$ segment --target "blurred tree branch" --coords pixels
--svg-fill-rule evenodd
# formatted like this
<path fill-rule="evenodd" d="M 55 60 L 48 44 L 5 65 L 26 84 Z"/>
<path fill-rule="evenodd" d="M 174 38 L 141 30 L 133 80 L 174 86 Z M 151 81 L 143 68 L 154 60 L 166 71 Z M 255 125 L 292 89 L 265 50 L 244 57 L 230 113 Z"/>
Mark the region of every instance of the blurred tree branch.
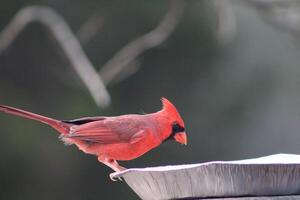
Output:
<path fill-rule="evenodd" d="M 214 7 L 217 17 L 218 22 L 217 24 L 216 33 L 216 37 L 219 43 L 223 45 L 229 44 L 232 41 L 236 34 L 236 16 L 232 7 L 231 1 L 227 0 L 213 0 L 211 1 Z"/>
<path fill-rule="evenodd" d="M 103 66 L 98 74 L 94 67 L 82 49 L 77 37 L 84 43 L 88 42 L 103 25 L 103 20 L 99 19 L 99 15 L 97 13 L 91 16 L 82 26 L 79 30 L 76 37 L 68 25 L 62 17 L 52 9 L 44 6 L 29 6 L 18 11 L 11 21 L 3 30 L 0 34 L 0 54 L 7 49 L 22 30 L 29 24 L 33 22 L 38 22 L 48 28 L 58 42 L 65 54 L 68 58 L 72 66 L 87 88 L 98 106 L 104 108 L 110 105 L 110 96 L 105 86 L 115 80 L 121 80 L 126 78 L 138 70 L 139 62 L 137 61 L 137 57 L 147 50 L 159 45 L 167 39 L 175 29 L 183 13 L 185 1 L 181 0 L 169 0 L 169 8 L 166 14 L 158 25 L 158 26 L 149 32 L 137 38 L 125 46 L 118 52 Z"/>
<path fill-rule="evenodd" d="M 99 12 L 95 12 L 95 13 L 91 15 L 85 23 L 81 25 L 81 26 L 77 32 L 76 34 L 78 39 L 82 45 L 84 45 L 88 43 L 96 34 L 102 28 L 104 24 L 104 20 L 103 19 L 99 14 Z"/>
<path fill-rule="evenodd" d="M 167 39 L 175 29 L 183 14 L 184 9 L 185 5 L 185 0 L 169 0 L 169 8 L 165 16 L 155 28 L 149 32 L 137 38 L 129 43 L 125 46 L 110 59 L 100 70 L 100 74 L 102 75 L 104 83 L 108 84 L 118 76 L 126 68 L 133 66 L 132 68 L 137 68 L 137 65 L 131 63 L 136 63 L 135 59 L 145 51 L 149 49 L 159 45 Z M 130 71 L 136 72 L 136 69 Z"/>
<path fill-rule="evenodd" d="M 47 27 L 51 32 L 56 39 L 71 63 L 71 65 L 77 73 L 91 94 L 96 103 L 100 107 L 107 107 L 110 103 L 110 96 L 102 80 L 82 49 L 80 44 L 68 25 L 61 16 L 58 15 L 55 11 L 50 8 L 45 7 L 41 6 L 29 6 L 22 9 L 18 12 L 7 26 L 3 30 L 0 35 L 0 53 L 2 53 L 13 41 L 24 28 L 30 23 L 34 22 L 38 22 Z"/>
<path fill-rule="evenodd" d="M 294 36 L 299 37 L 300 31 L 300 1 L 296 0 L 247 0 L 245 2 L 252 6 L 264 20 L 272 25 L 289 32 L 294 35 Z"/>
<path fill-rule="evenodd" d="M 299 38 L 300 32 L 300 0 L 245 0 L 243 1 L 253 8 L 264 21 L 275 27 L 288 32 L 294 36 Z M 236 18 L 235 13 L 233 9 L 232 4 L 239 1 L 225 0 L 211 0 L 212 3 L 217 16 L 218 23 L 216 29 L 216 38 L 220 44 L 227 44 L 232 41 L 236 33 Z"/>

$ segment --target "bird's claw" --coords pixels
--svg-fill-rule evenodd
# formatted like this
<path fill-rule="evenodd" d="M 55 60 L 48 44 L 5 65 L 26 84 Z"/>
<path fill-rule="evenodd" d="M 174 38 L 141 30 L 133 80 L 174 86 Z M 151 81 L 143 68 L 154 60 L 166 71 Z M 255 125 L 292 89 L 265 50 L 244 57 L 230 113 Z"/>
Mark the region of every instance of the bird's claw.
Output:
<path fill-rule="evenodd" d="M 111 180 L 114 181 L 123 181 L 123 179 L 119 176 L 118 175 L 116 179 L 115 175 L 116 176 L 118 172 L 113 172 L 115 173 L 112 173 L 109 175 Z"/>

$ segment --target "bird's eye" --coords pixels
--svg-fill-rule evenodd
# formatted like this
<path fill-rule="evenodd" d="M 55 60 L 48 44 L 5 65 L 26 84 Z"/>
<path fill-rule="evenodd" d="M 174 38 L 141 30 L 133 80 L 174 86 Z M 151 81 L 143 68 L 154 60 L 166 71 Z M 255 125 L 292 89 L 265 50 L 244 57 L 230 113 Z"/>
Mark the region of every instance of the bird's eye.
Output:
<path fill-rule="evenodd" d="M 185 128 L 181 126 L 177 123 L 175 122 L 174 124 L 173 122 L 172 129 L 173 134 L 180 132 L 186 131 L 185 130 Z"/>

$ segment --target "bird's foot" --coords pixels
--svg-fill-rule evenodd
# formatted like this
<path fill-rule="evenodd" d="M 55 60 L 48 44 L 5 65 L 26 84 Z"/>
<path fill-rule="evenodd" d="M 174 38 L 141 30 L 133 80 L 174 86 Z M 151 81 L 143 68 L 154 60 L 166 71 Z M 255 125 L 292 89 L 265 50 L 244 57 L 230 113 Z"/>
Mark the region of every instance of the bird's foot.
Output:
<path fill-rule="evenodd" d="M 119 164 L 115 170 L 116 171 L 110 174 L 110 179 L 113 181 L 123 181 L 123 180 L 119 175 L 118 177 L 118 173 L 122 172 L 123 171 L 127 169 L 121 166 Z M 114 177 L 117 176 L 117 178 Z"/>
<path fill-rule="evenodd" d="M 119 171 L 120 172 L 125 170 L 127 169 L 119 165 L 117 161 L 116 160 L 107 158 L 108 157 L 99 156 L 98 159 L 99 161 L 108 166 L 116 172 L 110 174 L 110 179 L 113 181 L 119 181 L 117 180 L 123 181 L 121 177 L 115 178 L 115 177 Z"/>
<path fill-rule="evenodd" d="M 116 177 L 118 178 L 114 177 L 120 172 L 113 172 L 115 173 L 110 173 L 110 175 L 109 175 L 111 180 L 114 181 L 123 181 L 123 179 L 119 176 Z"/>

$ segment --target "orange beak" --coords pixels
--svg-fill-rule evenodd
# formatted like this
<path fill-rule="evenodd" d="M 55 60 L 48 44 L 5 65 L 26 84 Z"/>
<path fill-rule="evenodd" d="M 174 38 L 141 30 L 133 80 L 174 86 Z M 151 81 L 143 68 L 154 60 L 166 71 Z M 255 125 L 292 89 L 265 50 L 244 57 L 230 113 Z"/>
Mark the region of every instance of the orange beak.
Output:
<path fill-rule="evenodd" d="M 182 144 L 187 145 L 187 136 L 185 132 L 178 132 L 180 133 L 176 133 L 174 137 L 177 142 Z"/>

